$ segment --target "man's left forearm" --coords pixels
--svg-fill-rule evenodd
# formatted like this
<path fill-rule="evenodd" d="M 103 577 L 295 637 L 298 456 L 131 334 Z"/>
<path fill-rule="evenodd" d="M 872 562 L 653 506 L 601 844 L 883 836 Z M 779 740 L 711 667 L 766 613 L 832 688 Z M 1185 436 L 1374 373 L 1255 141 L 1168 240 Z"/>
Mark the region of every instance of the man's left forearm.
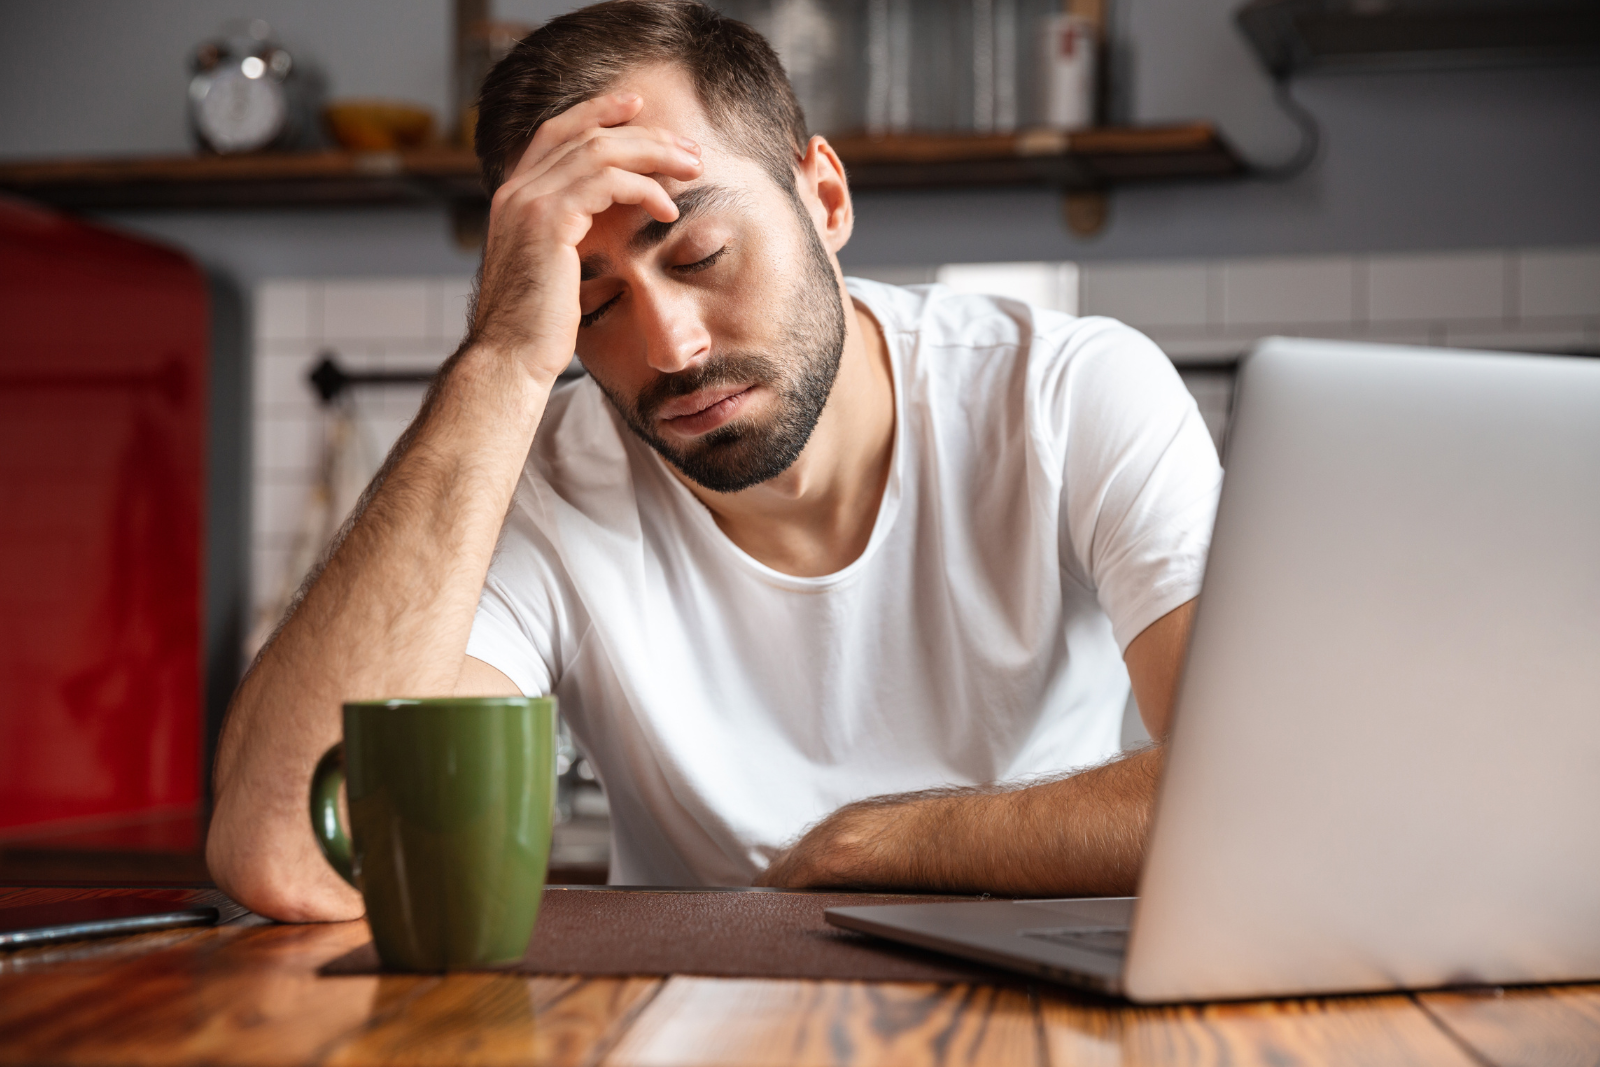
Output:
<path fill-rule="evenodd" d="M 1163 756 L 1158 745 L 1062 779 L 1018 789 L 943 790 L 868 800 L 843 807 L 806 834 L 798 844 L 777 858 L 756 884 L 797 888 L 826 886 L 992 894 L 1012 896 L 1120 895 L 1135 892 Z"/>

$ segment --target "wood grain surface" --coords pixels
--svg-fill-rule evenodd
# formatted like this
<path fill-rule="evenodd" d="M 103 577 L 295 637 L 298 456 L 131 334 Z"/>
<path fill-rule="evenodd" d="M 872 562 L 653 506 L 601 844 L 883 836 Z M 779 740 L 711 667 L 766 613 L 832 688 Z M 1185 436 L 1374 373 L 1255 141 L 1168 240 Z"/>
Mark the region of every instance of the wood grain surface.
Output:
<path fill-rule="evenodd" d="M 1048 1064 L 1137 1066 L 1178 1063 L 1241 1067 L 1285 1067 L 1292 1064 L 1431 1065 L 1435 1067 L 1474 1067 L 1475 1061 L 1405 996 L 1358 997 L 1153 1008 L 1132 1008 L 1047 995 L 1039 1003 Z"/>
<path fill-rule="evenodd" d="M 471 974 L 438 979 L 409 999 L 401 1012 L 374 1013 L 374 1022 L 331 1051 L 324 1062 L 341 1067 L 400 1064 L 409 1067 L 453 1067 L 460 1064 L 505 1065 L 528 1064 L 574 1067 L 592 1063 L 613 1043 L 636 1011 L 650 1000 L 661 984 L 660 978 L 608 979 L 554 978 L 491 974 Z"/>
<path fill-rule="evenodd" d="M 988 1064 L 1038 1064 L 1038 1027 L 1026 993 L 978 985 L 939 985 L 904 982 L 848 982 L 672 977 L 605 1061 L 606 1067 L 817 1067 L 826 1064 L 944 1064 L 978 1067 Z"/>
<path fill-rule="evenodd" d="M 1421 1006 L 1440 1024 L 1494 1067 L 1595 1067 L 1600 1064 L 1600 988 L 1593 986 L 1559 986 L 1440 992 L 1417 994 Z"/>
<path fill-rule="evenodd" d="M 226 927 L 124 938 L 134 952 L 109 959 L 95 954 L 64 960 L 41 972 L 0 975 L 0 1063 L 129 1064 L 184 1064 L 214 1062 L 269 1065 L 316 1062 L 326 1047 L 364 1024 L 375 1010 L 404 999 L 404 988 L 422 980 L 369 978 L 337 983 L 319 982 L 313 971 L 332 951 L 347 950 L 368 936 L 364 922 L 327 926 Z"/>
<path fill-rule="evenodd" d="M 1032 1065 L 1040 1062 L 1039 1032 L 1027 993 L 987 986 L 673 977 L 633 1025 L 605 1062 L 607 1067 L 817 1067 L 836 1065 L 938 1064 L 965 1067 L 989 1065 Z"/>
<path fill-rule="evenodd" d="M 365 922 L 299 926 L 232 924 L 44 946 L 0 954 L 0 1065 L 291 1067 L 295 1065 L 551 1065 L 555 1067 L 769 1067 L 885 1067 L 889 1065 L 1080 1067 L 1185 1064 L 1281 1067 L 1297 1064 L 1543 1065 L 1600 1067 L 1600 985 L 1147 1008 L 1070 994 L 1054 987 L 1002 988 L 987 985 L 701 978 L 580 978 L 504 974 L 318 976 L 319 967 L 368 939 Z M 0 889 L 0 907 L 145 890 Z M 215 892 L 189 890 L 181 898 L 215 900 Z"/>

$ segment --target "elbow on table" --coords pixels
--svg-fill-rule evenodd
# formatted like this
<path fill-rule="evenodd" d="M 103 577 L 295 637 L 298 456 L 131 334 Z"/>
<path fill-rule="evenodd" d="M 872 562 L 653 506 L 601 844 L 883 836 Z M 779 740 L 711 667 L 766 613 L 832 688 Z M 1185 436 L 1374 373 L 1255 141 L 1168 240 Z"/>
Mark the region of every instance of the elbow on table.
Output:
<path fill-rule="evenodd" d="M 364 912 L 360 895 L 324 866 L 320 870 L 282 855 L 284 850 L 260 846 L 257 835 L 245 835 L 226 817 L 220 807 L 206 838 L 206 863 L 213 880 L 228 897 L 258 915 L 288 923 L 347 921 L 360 918 Z"/>

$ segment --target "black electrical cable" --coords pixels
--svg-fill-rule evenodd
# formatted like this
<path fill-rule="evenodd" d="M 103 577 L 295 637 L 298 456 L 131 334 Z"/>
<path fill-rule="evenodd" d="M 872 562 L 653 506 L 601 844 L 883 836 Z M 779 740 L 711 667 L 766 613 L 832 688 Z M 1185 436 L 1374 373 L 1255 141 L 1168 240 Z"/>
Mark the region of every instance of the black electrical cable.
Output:
<path fill-rule="evenodd" d="M 1305 171 L 1319 155 L 1321 144 L 1321 130 L 1315 116 L 1292 96 L 1288 79 L 1276 78 L 1274 82 L 1274 97 L 1279 107 L 1300 131 L 1301 141 L 1294 153 L 1282 163 L 1270 165 L 1253 164 L 1249 170 L 1252 176 L 1265 181 L 1280 182 L 1291 180 Z"/>

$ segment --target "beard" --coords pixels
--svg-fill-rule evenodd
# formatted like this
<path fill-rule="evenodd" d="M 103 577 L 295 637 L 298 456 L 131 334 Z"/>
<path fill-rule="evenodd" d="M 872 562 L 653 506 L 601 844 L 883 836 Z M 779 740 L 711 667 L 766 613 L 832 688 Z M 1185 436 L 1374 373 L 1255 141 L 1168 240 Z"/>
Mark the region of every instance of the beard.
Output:
<path fill-rule="evenodd" d="M 778 342 L 770 352 L 732 352 L 715 354 L 689 370 L 661 376 L 628 404 L 595 376 L 595 380 L 633 433 L 685 476 L 706 489 L 723 494 L 740 491 L 776 477 L 788 469 L 803 451 L 829 398 L 838 371 L 846 337 L 845 310 L 832 266 L 808 216 L 800 215 L 800 225 L 808 244 L 804 276 L 790 289 L 779 319 Z M 762 385 L 774 391 L 773 411 L 759 418 L 736 419 L 687 444 L 672 444 L 654 433 L 655 415 L 667 401 L 710 387 L 741 384 Z"/>

